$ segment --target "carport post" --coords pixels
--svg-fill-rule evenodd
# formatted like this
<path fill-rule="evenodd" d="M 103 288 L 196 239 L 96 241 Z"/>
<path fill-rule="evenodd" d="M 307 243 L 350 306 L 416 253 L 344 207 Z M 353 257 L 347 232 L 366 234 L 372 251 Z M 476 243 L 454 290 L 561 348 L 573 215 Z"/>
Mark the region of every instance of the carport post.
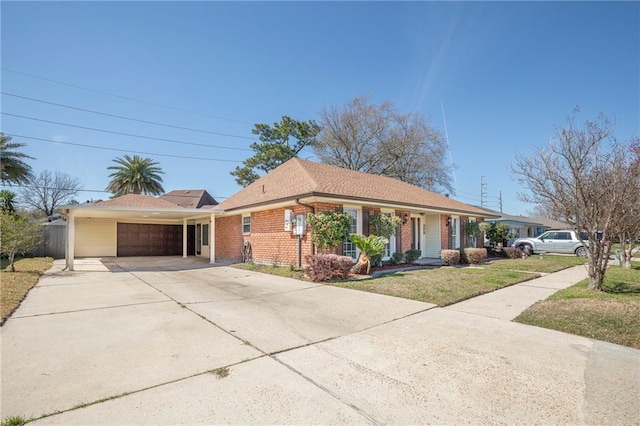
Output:
<path fill-rule="evenodd" d="M 183 231 L 182 252 L 182 256 L 183 258 L 187 258 L 187 251 L 188 253 L 187 246 L 187 227 L 188 229 L 187 223 L 187 219 L 183 217 Z"/>
<path fill-rule="evenodd" d="M 67 228 L 66 254 L 67 266 L 69 271 L 74 271 L 75 242 L 75 219 L 73 211 L 69 209 L 68 213 Z"/>
<path fill-rule="evenodd" d="M 209 238 L 209 248 L 210 260 L 210 264 L 214 264 L 215 262 L 215 216 L 213 213 L 210 215 Z"/>
<path fill-rule="evenodd" d="M 211 212 L 211 224 L 209 227 L 209 263 L 216 263 L 216 216 Z"/>

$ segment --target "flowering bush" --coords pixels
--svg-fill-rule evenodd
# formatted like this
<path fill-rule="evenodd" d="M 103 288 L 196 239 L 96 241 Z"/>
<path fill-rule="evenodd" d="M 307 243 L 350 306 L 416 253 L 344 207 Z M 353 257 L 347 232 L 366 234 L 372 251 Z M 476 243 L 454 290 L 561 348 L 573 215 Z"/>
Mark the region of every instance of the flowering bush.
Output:
<path fill-rule="evenodd" d="M 307 255 L 305 258 L 308 265 L 305 269 L 306 273 L 313 282 L 326 281 L 340 279 L 344 279 L 348 274 L 353 264 L 353 259 L 348 256 L 342 256 L 334 254 L 320 254 L 316 255 Z"/>
<path fill-rule="evenodd" d="M 460 262 L 460 252 L 457 250 L 441 250 L 441 259 L 449 266 L 457 264 Z"/>
<path fill-rule="evenodd" d="M 467 263 L 472 264 L 480 264 L 483 260 L 487 258 L 487 250 L 484 248 L 465 248 L 464 253 Z"/>
<path fill-rule="evenodd" d="M 388 239 L 394 234 L 402 222 L 400 218 L 395 215 L 380 213 L 369 216 L 369 223 L 373 229 L 373 234 L 382 236 Z"/>
<path fill-rule="evenodd" d="M 330 212 L 322 212 L 324 213 L 309 214 L 308 218 L 308 222 L 312 229 L 312 234 L 311 238 L 318 248 L 333 248 L 343 243 L 350 233 L 352 216 L 346 213 Z"/>

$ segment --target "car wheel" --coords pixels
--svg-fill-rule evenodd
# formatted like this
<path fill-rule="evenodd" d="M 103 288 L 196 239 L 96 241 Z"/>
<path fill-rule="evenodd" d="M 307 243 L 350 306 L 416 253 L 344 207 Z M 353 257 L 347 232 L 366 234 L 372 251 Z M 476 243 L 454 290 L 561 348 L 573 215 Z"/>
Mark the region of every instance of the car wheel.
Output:
<path fill-rule="evenodd" d="M 520 249 L 525 252 L 526 255 L 529 256 L 533 254 L 533 250 L 531 245 L 525 244 L 520 246 Z"/>
<path fill-rule="evenodd" d="M 587 257 L 587 251 L 584 247 L 580 247 L 576 249 L 575 254 L 579 257 Z"/>

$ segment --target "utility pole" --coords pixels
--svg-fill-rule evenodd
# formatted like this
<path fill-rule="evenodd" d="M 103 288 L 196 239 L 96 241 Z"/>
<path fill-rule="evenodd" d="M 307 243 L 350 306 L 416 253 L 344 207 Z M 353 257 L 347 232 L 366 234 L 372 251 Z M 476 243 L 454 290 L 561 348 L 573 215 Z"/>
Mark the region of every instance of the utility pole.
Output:
<path fill-rule="evenodd" d="M 483 209 L 485 206 L 485 201 L 487 194 L 487 185 L 484 181 L 484 176 L 481 176 L 481 180 L 480 197 L 480 205 Z"/>
<path fill-rule="evenodd" d="M 502 193 L 500 189 L 499 194 L 499 199 L 500 213 L 503 213 L 503 204 Z"/>

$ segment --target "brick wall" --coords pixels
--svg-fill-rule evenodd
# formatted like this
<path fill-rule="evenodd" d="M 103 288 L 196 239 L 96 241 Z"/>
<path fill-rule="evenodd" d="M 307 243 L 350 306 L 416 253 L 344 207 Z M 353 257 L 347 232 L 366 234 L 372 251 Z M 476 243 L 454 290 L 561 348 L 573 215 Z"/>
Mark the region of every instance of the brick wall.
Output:
<path fill-rule="evenodd" d="M 450 249 L 449 238 L 449 228 L 447 225 L 450 216 L 446 215 L 440 215 L 440 231 L 441 249 Z"/>
<path fill-rule="evenodd" d="M 298 237 L 293 234 L 293 225 L 291 231 L 284 231 L 284 213 L 285 209 L 293 210 L 293 215 L 307 214 L 310 210 L 303 206 L 293 205 L 287 207 L 251 213 L 251 234 L 244 237 L 251 243 L 254 263 L 285 265 L 298 265 Z M 306 234 L 301 237 L 301 263 L 305 265 L 305 256 L 312 253 L 312 245 L 310 237 L 311 229 L 307 226 Z"/>
<path fill-rule="evenodd" d="M 240 214 L 233 216 L 216 217 L 215 222 L 215 255 L 216 259 L 225 259 L 242 260 L 243 239 L 241 227 L 242 218 Z"/>
<path fill-rule="evenodd" d="M 401 225 L 401 247 L 396 247 L 396 251 L 403 253 L 411 249 L 411 226 L 410 211 L 400 210 L 396 210 L 396 215 L 403 219 L 404 215 L 406 214 L 408 218 L 407 222 Z"/>

